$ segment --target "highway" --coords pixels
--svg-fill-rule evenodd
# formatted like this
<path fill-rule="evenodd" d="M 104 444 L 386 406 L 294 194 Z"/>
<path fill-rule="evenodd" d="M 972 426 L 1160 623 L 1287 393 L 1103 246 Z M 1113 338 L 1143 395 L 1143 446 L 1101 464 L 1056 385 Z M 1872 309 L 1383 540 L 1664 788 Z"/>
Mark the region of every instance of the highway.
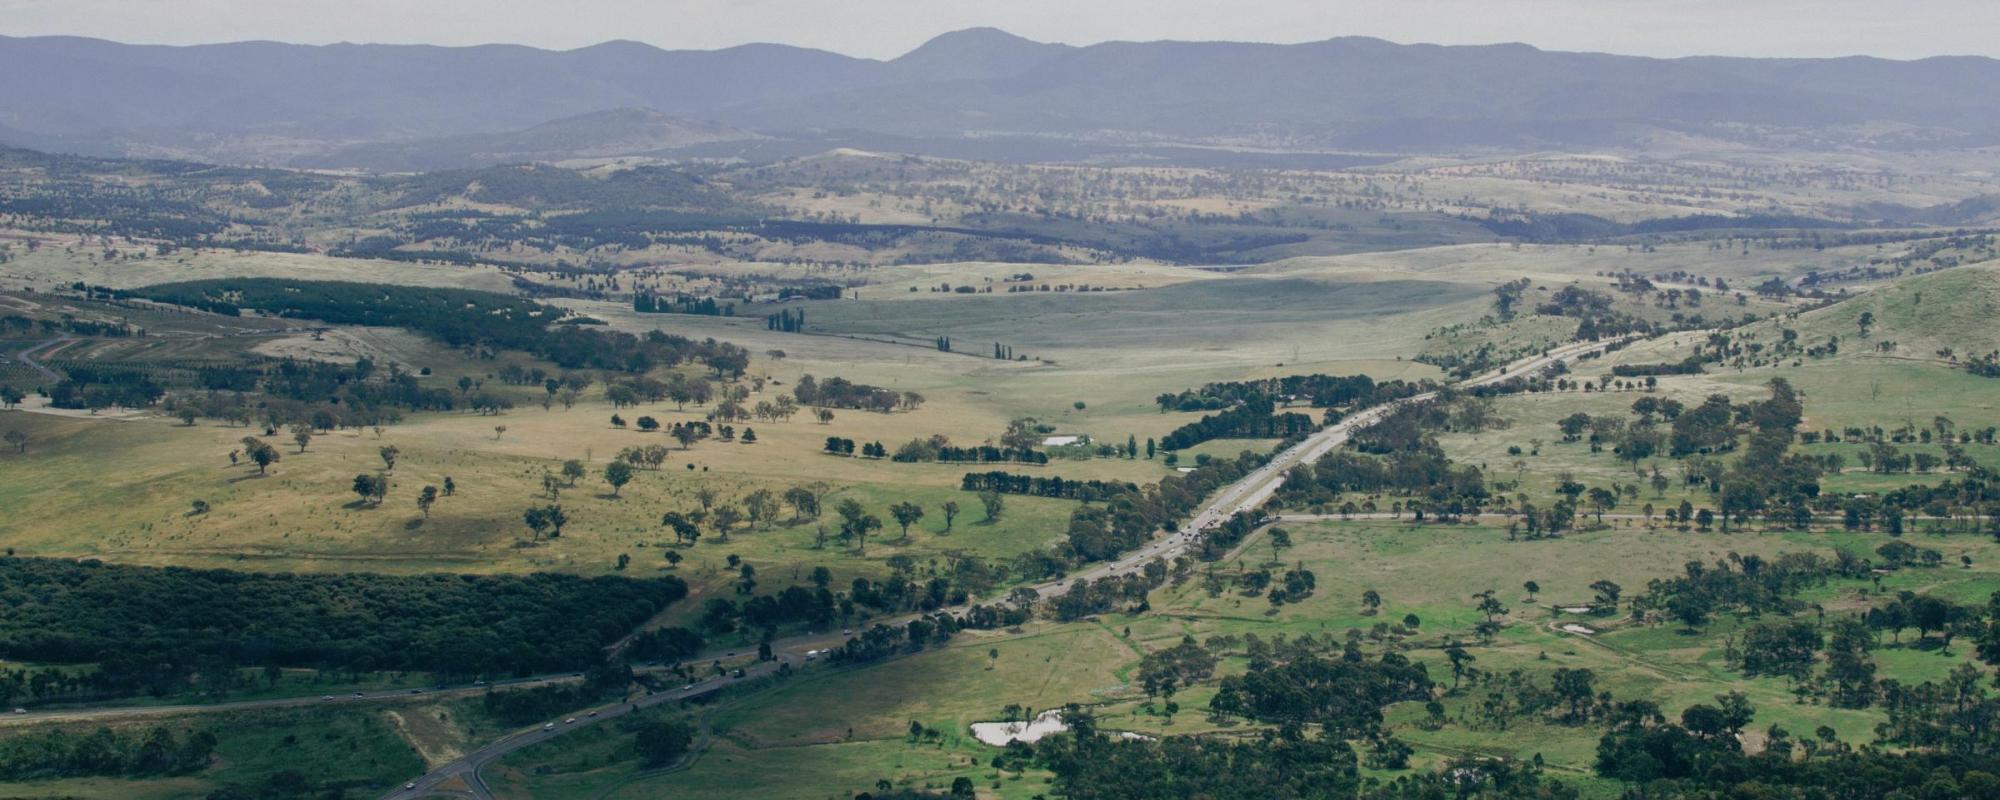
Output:
<path fill-rule="evenodd" d="M 518 731 L 434 769 L 384 796 L 384 800 L 415 800 L 422 797 L 459 796 L 489 800 L 492 796 L 479 774 L 484 766 L 514 751 L 643 708 L 698 696 L 735 682 L 774 673 L 782 662 L 802 666 L 807 651 L 837 647 L 847 635 L 820 634 L 779 639 L 772 643 L 774 660 L 745 668 L 744 679 L 718 677 L 670 691 L 588 709 Z M 1433 391 L 1362 410 L 1313 434 L 1276 455 L 1263 466 L 1219 491 L 1209 505 L 1194 515 L 1173 534 L 1127 553 L 1115 561 L 1099 564 L 1069 576 L 1028 587 L 1044 598 L 1066 591 L 1073 580 L 1100 578 L 1133 571 L 1156 558 L 1171 560 L 1198 542 L 1202 530 L 1239 512 L 1258 509 L 1278 490 L 1288 470 L 1297 465 L 1313 463 L 1350 439 L 1353 433 L 1377 422 L 1396 408 L 1436 397 Z M 1568 345 L 1456 384 L 1459 388 L 1470 388 L 1534 374 L 1554 364 L 1609 346 L 1611 341 Z M 955 607 L 946 613 L 964 614 L 967 607 Z M 905 619 L 881 620 L 896 625 Z"/>

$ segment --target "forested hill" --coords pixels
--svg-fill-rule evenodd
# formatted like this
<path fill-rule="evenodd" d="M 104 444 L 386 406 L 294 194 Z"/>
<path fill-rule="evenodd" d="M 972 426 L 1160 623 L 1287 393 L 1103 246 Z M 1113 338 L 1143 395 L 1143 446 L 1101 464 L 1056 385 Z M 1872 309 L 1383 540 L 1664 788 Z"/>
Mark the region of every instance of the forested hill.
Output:
<path fill-rule="evenodd" d="M 1260 134 L 1324 146 L 1404 150 L 1545 144 L 1633 144 L 1660 132 L 1838 146 L 1978 146 L 2000 138 L 2000 60 L 1969 57 L 1897 61 L 1878 59 L 1654 58 L 1546 51 L 1519 44 L 1476 46 L 1402 45 L 1358 36 L 1291 45 L 1214 42 L 1114 42 L 1074 48 L 1033 42 L 992 29 L 950 33 L 896 60 L 878 61 L 783 45 L 753 45 L 713 51 L 669 51 L 628 41 L 563 51 L 514 46 L 296 45 L 262 42 L 179 47 L 141 46 L 72 37 L 0 38 L 0 137 L 18 145 L 108 153 L 173 152 L 280 159 L 245 136 L 219 141 L 215 135 L 282 134 L 292 156 L 318 157 L 353 144 L 523 131 L 548 122 L 615 109 L 645 109 L 700 122 L 701 138 L 740 135 L 707 123 L 768 132 L 814 129 L 950 136 L 999 130 L 1048 136 L 1119 130 L 1193 139 Z M 594 145 L 606 140 L 571 127 L 563 134 Z"/>

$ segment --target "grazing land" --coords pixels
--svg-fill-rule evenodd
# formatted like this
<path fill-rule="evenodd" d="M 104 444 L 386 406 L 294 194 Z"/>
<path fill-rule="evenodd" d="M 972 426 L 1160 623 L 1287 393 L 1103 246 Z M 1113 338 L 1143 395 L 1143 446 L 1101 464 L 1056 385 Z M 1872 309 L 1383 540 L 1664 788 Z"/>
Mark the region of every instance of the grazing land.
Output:
<path fill-rule="evenodd" d="M 2000 624 L 2000 260 L 1984 163 L 1962 151 L 1873 154 L 1717 147 L 1694 153 L 1555 151 L 1366 158 L 1308 167 L 1021 163 L 844 149 L 773 159 L 596 158 L 397 174 L 301 171 L 0 150 L 0 707 L 0 796 L 113 798 L 474 797 L 884 798 L 1994 796 Z M 973 736 L 973 724 L 1031 722 L 1050 735 L 996 747 Z M 765 139 L 721 128 L 709 144 Z"/>

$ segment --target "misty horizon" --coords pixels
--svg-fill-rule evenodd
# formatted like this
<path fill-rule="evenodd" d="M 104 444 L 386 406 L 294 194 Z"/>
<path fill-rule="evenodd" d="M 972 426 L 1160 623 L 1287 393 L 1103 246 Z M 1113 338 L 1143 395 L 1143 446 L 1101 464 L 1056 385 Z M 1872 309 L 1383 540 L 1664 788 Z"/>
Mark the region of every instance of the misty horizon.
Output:
<path fill-rule="evenodd" d="M 760 44 L 780 44 L 875 60 L 892 60 L 941 35 L 989 27 L 1038 42 L 1082 47 L 1115 42 L 1223 42 L 1283 45 L 1356 37 L 1447 46 L 1523 44 L 1543 50 L 1668 58 L 1715 56 L 1770 58 L 1834 58 L 1860 56 L 1899 60 L 1952 56 L 2000 57 L 1994 38 L 1980 34 L 2000 24 L 2000 7 L 1960 0 L 1938 0 L 1886 20 L 1871 4 L 1849 0 L 1816 3 L 1804 14 L 1791 1 L 1718 5 L 1700 0 L 1649 0 L 1611 5 L 1570 0 L 1527 0 L 1502 8 L 1466 0 L 1426 0 L 1392 5 L 1264 0 L 1222 8 L 1190 0 L 1143 3 L 1113 1 L 1073 10 L 1037 0 L 1000 7 L 877 0 L 828 7 L 787 2 L 732 4 L 699 0 L 666 8 L 623 0 L 597 0 L 557 9 L 538 2 L 439 0 L 417 5 L 361 0 L 333 13 L 309 3 L 212 0 L 135 4 L 113 0 L 87 0 L 58 4 L 29 0 L 0 0 L 0 34 L 19 37 L 70 36 L 134 44 L 178 46 L 266 42 L 312 45 L 425 45 L 456 48 L 503 44 L 563 52 L 624 40 L 668 50 L 718 50 Z"/>

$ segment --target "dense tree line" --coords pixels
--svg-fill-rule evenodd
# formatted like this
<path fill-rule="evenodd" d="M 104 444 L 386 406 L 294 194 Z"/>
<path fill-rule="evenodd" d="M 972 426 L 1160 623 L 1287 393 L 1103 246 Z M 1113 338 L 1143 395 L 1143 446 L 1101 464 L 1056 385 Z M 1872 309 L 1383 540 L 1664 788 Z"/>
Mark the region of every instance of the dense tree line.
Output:
<path fill-rule="evenodd" d="M 675 314 L 730 317 L 735 315 L 735 303 L 718 303 L 715 298 L 686 295 L 658 295 L 647 293 L 639 293 L 634 295 L 634 310 L 639 313 Z"/>
<path fill-rule="evenodd" d="M 1161 411 L 1196 411 L 1219 410 L 1266 397 L 1284 405 L 1301 400 L 1314 407 L 1367 406 L 1411 396 L 1433 388 L 1427 383 L 1408 383 L 1399 380 L 1377 383 L 1368 375 L 1335 376 L 1314 374 L 1288 376 L 1261 380 L 1207 383 L 1198 389 L 1158 395 L 1155 400 Z"/>
<path fill-rule="evenodd" d="M 679 579 L 584 578 L 557 574 L 515 576 L 338 574 L 288 574 L 140 567 L 44 559 L 0 559 L 0 608 L 0 653 L 11 659 L 72 663 L 133 659 L 190 664 L 216 660 L 226 664 L 328 667 L 361 670 L 408 669 L 463 675 L 573 670 L 600 661 L 602 649 L 687 592 Z"/>
<path fill-rule="evenodd" d="M 1260 397 L 1241 405 L 1200 419 L 1177 428 L 1160 439 L 1161 448 L 1170 451 L 1185 449 L 1213 439 L 1234 438 L 1267 438 L 1288 439 L 1309 434 L 1318 427 L 1311 416 L 1296 412 L 1274 413 L 1274 407 L 1268 399 Z"/>
<path fill-rule="evenodd" d="M 742 348 L 710 339 L 701 342 L 653 331 L 642 337 L 620 332 L 591 330 L 559 308 L 516 297 L 473 290 L 265 278 L 232 278 L 161 284 L 126 291 L 120 294 L 233 315 L 248 307 L 279 316 L 315 319 L 330 323 L 398 327 L 418 332 L 453 346 L 488 346 L 532 352 L 567 369 L 586 368 L 643 372 L 654 367 L 697 361 L 728 377 L 740 376 L 748 364 L 748 354 Z"/>
<path fill-rule="evenodd" d="M 1703 361 L 1696 357 L 1691 357 L 1680 362 L 1641 364 L 1618 364 L 1611 367 L 1611 374 L 1620 377 L 1647 377 L 1703 374 Z"/>
<path fill-rule="evenodd" d="M 1097 480 L 1071 480 L 1056 476 L 1035 476 L 994 471 L 982 473 L 967 473 L 961 480 L 961 490 L 972 492 L 992 491 L 997 493 L 1100 502 L 1125 493 L 1137 493 L 1140 487 L 1128 482 L 1109 482 Z"/>

